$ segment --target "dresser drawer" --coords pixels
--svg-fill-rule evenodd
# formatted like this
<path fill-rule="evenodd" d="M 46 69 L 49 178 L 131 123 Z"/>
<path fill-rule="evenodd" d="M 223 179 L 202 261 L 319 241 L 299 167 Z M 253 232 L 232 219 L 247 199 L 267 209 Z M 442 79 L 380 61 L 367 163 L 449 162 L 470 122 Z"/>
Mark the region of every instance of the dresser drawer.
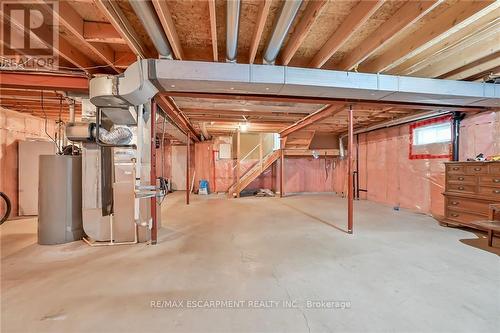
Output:
<path fill-rule="evenodd" d="M 465 168 L 465 173 L 469 175 L 477 175 L 488 174 L 488 166 L 486 165 L 466 165 Z"/>
<path fill-rule="evenodd" d="M 478 214 L 486 216 L 488 215 L 489 206 L 489 202 L 472 200 L 468 198 L 452 197 L 446 197 L 446 205 L 448 209 L 453 210 L 462 211 L 466 211 L 471 213 Z"/>
<path fill-rule="evenodd" d="M 448 177 L 448 181 L 449 183 L 464 184 L 472 184 L 472 185 L 476 184 L 476 181 L 477 177 L 472 175 L 453 174 L 449 174 Z"/>
<path fill-rule="evenodd" d="M 500 187 L 500 175 L 494 176 L 488 175 L 484 175 L 486 176 L 480 176 L 479 179 L 479 184 L 482 185 L 497 187 Z"/>
<path fill-rule="evenodd" d="M 480 186 L 479 189 L 478 193 L 482 195 L 490 196 L 496 200 L 500 200 L 500 188 L 496 187 Z"/>
<path fill-rule="evenodd" d="M 500 162 L 493 162 L 489 164 L 489 170 L 490 174 L 493 174 L 500 175 Z"/>
<path fill-rule="evenodd" d="M 477 215 L 475 214 L 457 211 L 447 209 L 446 214 L 446 218 L 459 222 L 465 223 L 474 221 L 485 220 L 485 217 L 481 215 Z"/>
<path fill-rule="evenodd" d="M 453 164 L 447 164 L 446 167 L 446 172 L 451 175 L 452 174 L 464 174 L 465 172 L 465 168 L 463 165 Z"/>
<path fill-rule="evenodd" d="M 451 191 L 465 193 L 475 193 L 476 191 L 476 187 L 475 185 L 459 184 L 448 183 L 447 186 L 447 191 Z"/>

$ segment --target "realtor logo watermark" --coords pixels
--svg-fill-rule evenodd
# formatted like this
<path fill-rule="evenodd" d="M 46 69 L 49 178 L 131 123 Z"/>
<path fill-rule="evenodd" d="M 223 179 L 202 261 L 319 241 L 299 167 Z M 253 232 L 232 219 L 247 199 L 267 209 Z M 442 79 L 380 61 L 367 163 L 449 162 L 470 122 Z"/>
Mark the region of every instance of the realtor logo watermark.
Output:
<path fill-rule="evenodd" d="M 157 309 L 232 309 L 312 309 L 335 310 L 345 310 L 351 308 L 351 302 L 346 300 L 281 300 L 259 299 L 249 300 L 227 299 L 159 299 L 150 301 L 150 307 Z"/>
<path fill-rule="evenodd" d="M 59 65 L 58 53 L 54 50 L 59 50 L 59 42 L 58 5 L 57 1 L 36 2 L 30 1 L 14 1 L 0 0 L 1 9 L 3 18 L 1 26 L 0 36 L 2 41 L 1 50 L 0 69 L 40 69 L 51 70 L 58 69 Z"/>

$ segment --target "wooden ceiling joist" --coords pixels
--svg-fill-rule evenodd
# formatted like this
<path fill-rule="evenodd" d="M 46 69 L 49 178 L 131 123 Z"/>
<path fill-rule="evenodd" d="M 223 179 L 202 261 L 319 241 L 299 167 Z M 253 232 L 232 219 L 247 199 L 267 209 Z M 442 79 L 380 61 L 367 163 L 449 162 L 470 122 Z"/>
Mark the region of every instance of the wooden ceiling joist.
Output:
<path fill-rule="evenodd" d="M 179 109 L 171 97 L 160 94 L 156 94 L 155 100 L 161 108 L 170 118 L 174 122 L 175 122 L 178 127 L 186 133 L 189 133 L 191 137 L 194 141 L 199 142 L 199 134 L 194 128 L 190 121 L 184 115 Z"/>
<path fill-rule="evenodd" d="M 386 21 L 367 38 L 356 48 L 341 60 L 341 62 L 336 67 L 341 70 L 351 70 L 366 59 L 398 33 L 402 31 L 425 15 L 434 8 L 439 5 L 440 1 L 408 1 L 391 17 Z"/>
<path fill-rule="evenodd" d="M 281 138 L 289 135 L 314 123 L 322 120 L 326 118 L 334 115 L 342 111 L 346 108 L 346 105 L 329 105 L 320 110 L 308 115 L 294 124 L 288 127 L 279 133 Z"/>
<path fill-rule="evenodd" d="M 269 0 L 264 0 L 260 2 L 260 4 L 257 19 L 255 26 L 255 30 L 254 30 L 249 52 L 249 64 L 253 64 L 257 53 L 264 28 L 269 12 L 270 7 L 273 1 Z"/>
<path fill-rule="evenodd" d="M 446 73 L 493 54 L 500 52 L 500 21 L 491 27 L 488 32 L 482 33 L 467 39 L 451 47 L 444 50 L 438 54 L 414 67 L 409 74 L 424 77 L 437 77 Z"/>
<path fill-rule="evenodd" d="M 90 43 L 96 43 L 119 44 L 126 44 L 125 40 L 123 39 L 113 26 L 112 24 L 103 22 L 92 22 L 84 21 L 83 26 L 83 35 L 86 41 Z"/>
<path fill-rule="evenodd" d="M 136 32 L 134 28 L 125 16 L 118 4 L 110 0 L 95 0 L 94 2 L 120 35 L 125 41 L 134 54 L 143 58 L 151 58 L 156 57 L 156 52 L 148 50 L 141 39 Z"/>
<path fill-rule="evenodd" d="M 440 78 L 455 80 L 462 80 L 472 78 L 478 75 L 485 73 L 495 73 L 497 68 L 500 66 L 500 51 L 493 54 L 475 61 L 465 66 L 459 68 L 453 71 L 447 73 L 441 76 Z"/>
<path fill-rule="evenodd" d="M 113 70 L 117 73 L 122 72 L 114 64 L 114 52 L 111 47 L 105 44 L 94 44 L 87 41 L 84 35 L 84 20 L 73 8 L 68 2 L 62 1 L 58 2 L 59 8 L 56 12 L 55 10 L 42 0 L 37 0 L 38 3 L 44 5 L 44 10 L 46 11 L 52 12 L 55 17 L 59 22 L 59 24 L 69 31 L 69 32 L 81 42 L 94 54 Z"/>
<path fill-rule="evenodd" d="M 320 14 L 322 10 L 328 2 L 327 0 L 314 0 L 308 2 L 307 6 L 304 11 L 297 26 L 290 37 L 288 42 L 284 49 L 282 50 L 279 61 L 282 65 L 286 66 L 290 61 L 306 37 L 316 19 Z"/>
<path fill-rule="evenodd" d="M 421 28 L 410 35 L 409 39 L 405 39 L 403 43 L 399 43 L 397 47 L 392 47 L 381 55 L 359 66 L 358 70 L 364 72 L 386 72 L 427 49 L 435 45 L 446 45 L 448 36 L 449 37 L 453 34 L 460 34 L 459 38 L 477 30 L 483 25 L 499 17 L 500 2 L 489 1 L 459 1 L 455 5 L 451 6 L 441 15 L 437 15 Z"/>
<path fill-rule="evenodd" d="M 213 57 L 213 61 L 218 62 L 218 50 L 217 35 L 216 14 L 216 9 L 215 0 L 208 0 L 209 13 L 210 21 L 210 30 L 212 47 Z"/>
<path fill-rule="evenodd" d="M 20 31 L 21 31 L 32 40 L 51 49 L 61 57 L 75 66 L 85 72 L 92 72 L 93 70 L 88 68 L 93 68 L 97 65 L 89 59 L 89 58 L 63 38 L 62 37 L 58 38 L 58 44 L 49 44 L 45 41 L 53 39 L 46 35 L 51 33 L 51 29 L 39 29 L 37 35 L 35 34 L 24 25 L 6 14 L 2 11 L 0 11 L 0 17 L 2 22 L 10 24 Z"/>
<path fill-rule="evenodd" d="M 309 67 L 316 68 L 322 67 L 332 56 L 336 52 L 341 48 L 344 44 L 365 22 L 382 6 L 384 2 L 383 0 L 377 1 L 360 1 L 352 10 L 345 20 L 341 25 L 315 55 L 309 65 Z"/>
<path fill-rule="evenodd" d="M 209 93 L 187 92 L 169 92 L 168 95 L 174 97 L 208 98 L 211 99 L 221 99 L 241 101 L 255 101 L 278 102 L 285 102 L 311 104 L 329 104 L 344 105 L 347 103 L 362 107 L 374 108 L 389 107 L 402 109 L 419 110 L 440 110 L 459 111 L 466 112 L 471 111 L 473 112 L 485 110 L 481 107 L 472 107 L 455 105 L 449 106 L 426 104 L 422 104 L 399 102 L 373 101 L 368 101 L 352 100 L 317 97 L 274 96 L 270 95 L 238 94 L 223 94 Z"/>
<path fill-rule="evenodd" d="M 181 60 L 185 60 L 184 54 L 181 43 L 178 36 L 167 2 L 162 0 L 153 0 L 153 5 L 159 18 L 164 31 L 172 48 L 174 54 L 177 59 Z"/>

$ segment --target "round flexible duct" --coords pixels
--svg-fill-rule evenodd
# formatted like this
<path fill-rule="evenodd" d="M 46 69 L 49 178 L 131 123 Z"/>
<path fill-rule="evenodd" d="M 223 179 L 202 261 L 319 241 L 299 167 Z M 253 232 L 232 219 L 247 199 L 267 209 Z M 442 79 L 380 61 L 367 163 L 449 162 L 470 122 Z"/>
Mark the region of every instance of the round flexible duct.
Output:
<path fill-rule="evenodd" d="M 99 130 L 99 139 L 103 142 L 107 144 L 128 144 L 132 140 L 133 134 L 129 128 L 125 127 L 119 127 L 112 129 L 114 130 L 108 131 L 101 127 Z M 96 135 L 96 131 L 94 127 L 93 134 L 95 138 Z"/>

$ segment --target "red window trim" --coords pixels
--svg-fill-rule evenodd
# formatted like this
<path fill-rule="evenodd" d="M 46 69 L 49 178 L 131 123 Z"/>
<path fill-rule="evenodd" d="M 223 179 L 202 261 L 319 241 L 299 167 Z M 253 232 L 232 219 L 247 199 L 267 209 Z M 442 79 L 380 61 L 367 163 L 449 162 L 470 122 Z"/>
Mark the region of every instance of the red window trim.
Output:
<path fill-rule="evenodd" d="M 414 130 L 417 128 L 433 124 L 451 122 L 451 115 L 447 115 L 431 119 L 421 121 L 413 123 L 409 127 L 410 132 L 409 141 L 409 160 L 422 159 L 433 159 L 446 158 L 451 160 L 452 155 L 451 154 L 451 143 L 450 146 L 449 153 L 447 154 L 433 155 L 435 154 L 413 154 L 413 142 Z"/>

